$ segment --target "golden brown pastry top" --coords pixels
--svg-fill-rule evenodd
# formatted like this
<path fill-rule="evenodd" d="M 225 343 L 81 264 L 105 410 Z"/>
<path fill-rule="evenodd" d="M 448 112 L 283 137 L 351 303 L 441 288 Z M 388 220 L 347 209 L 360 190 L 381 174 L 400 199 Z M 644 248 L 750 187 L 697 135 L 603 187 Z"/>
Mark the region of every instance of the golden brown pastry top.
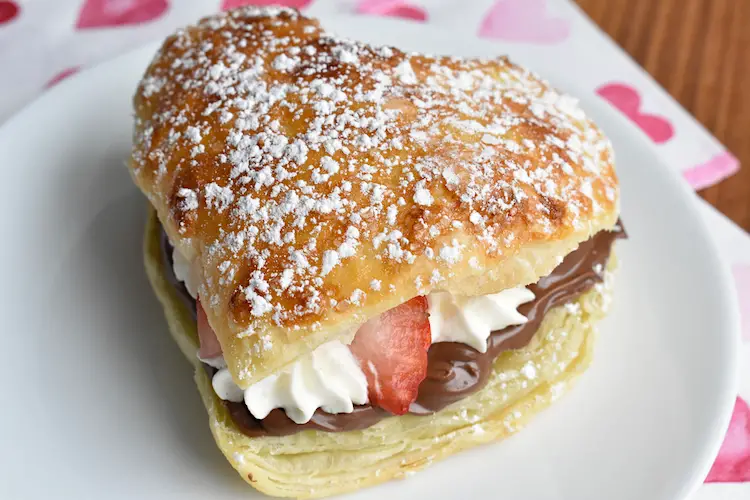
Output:
<path fill-rule="evenodd" d="M 421 55 L 344 40 L 325 32 L 318 22 L 289 9 L 249 7 L 211 17 L 168 38 L 146 72 L 135 96 L 135 129 L 131 169 L 136 182 L 149 198 L 177 249 L 201 266 L 200 296 L 236 381 L 244 388 L 326 341 L 351 335 L 361 322 L 414 296 L 442 288 L 459 294 L 488 293 L 534 281 L 552 270 L 560 258 L 592 234 L 616 223 L 619 197 L 610 144 L 571 98 L 558 93 L 544 81 L 504 59 L 466 59 Z"/>

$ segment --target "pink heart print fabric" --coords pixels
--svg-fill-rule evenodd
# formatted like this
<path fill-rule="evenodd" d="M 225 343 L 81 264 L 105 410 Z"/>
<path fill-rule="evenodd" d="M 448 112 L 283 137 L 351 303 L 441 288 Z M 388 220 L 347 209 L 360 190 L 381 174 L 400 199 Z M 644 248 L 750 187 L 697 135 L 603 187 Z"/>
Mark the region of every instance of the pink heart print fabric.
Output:
<path fill-rule="evenodd" d="M 535 44 L 555 44 L 563 42 L 570 36 L 571 24 L 566 18 L 554 16 L 548 9 L 546 0 L 502 0 L 496 2 L 487 13 L 482 22 L 479 33 L 480 36 L 502 40 Z"/>
<path fill-rule="evenodd" d="M 416 21 L 427 21 L 427 12 L 419 6 L 400 0 L 363 0 L 357 3 L 356 11 L 358 14 L 387 16 L 406 19 Z"/>
<path fill-rule="evenodd" d="M 674 129 L 670 121 L 664 117 L 643 112 L 641 108 L 641 97 L 638 91 L 629 85 L 621 83 L 608 83 L 596 89 L 596 93 L 606 100 L 623 114 L 636 125 L 656 144 L 662 144 L 670 140 L 674 135 Z"/>
<path fill-rule="evenodd" d="M 162 37 L 204 15 L 241 6 L 279 4 L 306 10 L 314 16 L 349 15 L 379 16 L 433 25 L 454 37 L 478 37 L 491 44 L 493 53 L 507 55 L 549 78 L 556 86 L 584 91 L 601 98 L 637 126 L 662 162 L 653 168 L 673 168 L 694 188 L 705 188 L 737 172 L 740 163 L 589 20 L 571 0 L 0 0 L 0 124 L 40 93 L 77 73 L 81 69 Z M 743 377 L 729 431 L 704 486 L 696 494 L 700 499 L 750 500 L 750 317 L 750 237 L 710 207 L 701 207 L 725 260 L 732 268 L 742 314 Z"/>
<path fill-rule="evenodd" d="M 750 408 L 744 400 L 738 397 L 736 401 L 728 432 L 713 466 L 707 477 L 706 482 L 712 483 L 717 482 L 750 482 Z"/>
<path fill-rule="evenodd" d="M 81 8 L 76 25 L 77 29 L 103 28 L 130 25 L 136 25 L 149 22 L 157 19 L 163 15 L 169 7 L 167 0 L 86 0 Z"/>

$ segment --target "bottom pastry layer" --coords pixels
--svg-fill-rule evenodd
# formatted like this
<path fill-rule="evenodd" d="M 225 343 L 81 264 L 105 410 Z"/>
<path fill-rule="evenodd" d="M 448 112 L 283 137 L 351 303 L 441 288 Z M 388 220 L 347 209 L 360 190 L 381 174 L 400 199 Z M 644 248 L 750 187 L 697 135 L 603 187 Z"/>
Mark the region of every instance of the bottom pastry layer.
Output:
<path fill-rule="evenodd" d="M 610 259 L 604 282 L 572 302 L 548 312 L 530 344 L 524 349 L 502 353 L 495 361 L 492 375 L 483 389 L 432 415 L 422 416 L 409 415 L 387 418 L 367 429 L 338 433 L 306 431 L 287 436 L 249 438 L 238 430 L 220 399 L 215 395 L 208 375 L 197 358 L 198 337 L 192 316 L 166 278 L 160 251 L 159 222 L 152 210 L 147 223 L 144 250 L 145 264 L 150 281 L 165 311 L 171 333 L 187 358 L 195 366 L 195 379 L 208 412 L 211 431 L 221 451 L 245 481 L 266 494 L 285 497 L 316 498 L 344 493 L 405 476 L 455 452 L 480 444 L 498 440 L 519 430 L 535 414 L 559 398 L 590 362 L 595 338 L 595 323 L 604 316 L 610 301 L 612 273 L 617 261 L 613 252 Z"/>

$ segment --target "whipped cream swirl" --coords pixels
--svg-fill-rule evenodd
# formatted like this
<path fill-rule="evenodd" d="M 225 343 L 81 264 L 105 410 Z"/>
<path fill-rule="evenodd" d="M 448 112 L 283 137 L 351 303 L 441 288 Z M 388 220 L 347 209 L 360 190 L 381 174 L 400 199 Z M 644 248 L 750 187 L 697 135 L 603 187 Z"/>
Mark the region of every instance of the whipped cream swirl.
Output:
<path fill-rule="evenodd" d="M 195 299 L 197 299 L 198 291 L 200 280 L 200 271 L 199 266 L 194 264 L 189 260 L 175 247 L 172 255 L 173 259 L 173 270 L 176 278 L 184 283 L 189 294 Z"/>
<path fill-rule="evenodd" d="M 220 398 L 235 402 L 244 401 L 253 416 L 259 419 L 265 418 L 273 409 L 283 408 L 290 419 L 299 424 L 309 421 L 318 408 L 329 413 L 352 413 L 355 404 L 359 405 L 367 403 L 367 380 L 357 361 L 352 354 L 348 346 L 338 341 L 332 341 L 317 348 L 309 355 L 304 357 L 282 372 L 267 377 L 243 391 L 234 382 L 226 367 L 216 373 L 212 381 L 214 389 Z"/>
<path fill-rule="evenodd" d="M 429 319 L 433 343 L 444 342 L 456 342 L 465 343 L 483 354 L 487 349 L 487 342 L 491 332 L 503 329 L 509 326 L 527 323 L 527 318 L 517 311 L 518 306 L 534 299 L 534 293 L 524 287 L 515 287 L 498 293 L 474 297 L 456 296 L 446 292 L 435 292 L 427 296 L 429 307 Z"/>

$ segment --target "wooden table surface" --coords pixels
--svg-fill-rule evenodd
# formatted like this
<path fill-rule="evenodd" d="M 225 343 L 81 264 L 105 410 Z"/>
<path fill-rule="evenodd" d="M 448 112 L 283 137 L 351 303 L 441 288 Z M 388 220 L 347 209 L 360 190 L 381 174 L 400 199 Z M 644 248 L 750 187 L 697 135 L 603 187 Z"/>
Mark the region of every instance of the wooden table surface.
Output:
<path fill-rule="evenodd" d="M 576 0 L 582 9 L 669 92 L 682 105 L 740 160 L 742 166 L 740 172 L 716 185 L 701 191 L 703 197 L 746 230 L 750 231 L 750 0 Z"/>

